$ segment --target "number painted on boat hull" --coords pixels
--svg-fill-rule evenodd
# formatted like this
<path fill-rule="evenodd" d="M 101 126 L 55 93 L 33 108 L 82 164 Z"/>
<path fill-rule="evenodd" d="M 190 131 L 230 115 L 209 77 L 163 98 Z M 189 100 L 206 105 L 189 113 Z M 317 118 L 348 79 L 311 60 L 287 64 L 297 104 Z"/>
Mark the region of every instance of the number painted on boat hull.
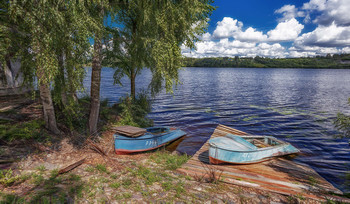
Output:
<path fill-rule="evenodd" d="M 151 140 L 153 141 L 146 141 L 146 146 L 156 146 L 158 142 L 155 140 Z"/>

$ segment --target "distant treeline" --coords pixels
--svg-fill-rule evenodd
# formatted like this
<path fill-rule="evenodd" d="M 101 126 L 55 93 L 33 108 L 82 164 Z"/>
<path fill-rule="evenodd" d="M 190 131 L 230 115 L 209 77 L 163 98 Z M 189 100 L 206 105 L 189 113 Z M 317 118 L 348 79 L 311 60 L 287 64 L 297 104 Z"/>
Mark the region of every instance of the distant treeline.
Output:
<path fill-rule="evenodd" d="M 321 56 L 302 58 L 278 58 L 280 59 L 266 58 L 257 56 L 253 58 L 249 57 L 239 57 L 237 56 L 233 58 L 229 57 L 205 58 L 184 58 L 184 66 L 187 67 L 243 67 L 266 68 L 336 68 L 340 69 L 345 68 L 350 68 L 350 54 L 334 54 L 333 56 L 329 55 L 325 56 Z"/>

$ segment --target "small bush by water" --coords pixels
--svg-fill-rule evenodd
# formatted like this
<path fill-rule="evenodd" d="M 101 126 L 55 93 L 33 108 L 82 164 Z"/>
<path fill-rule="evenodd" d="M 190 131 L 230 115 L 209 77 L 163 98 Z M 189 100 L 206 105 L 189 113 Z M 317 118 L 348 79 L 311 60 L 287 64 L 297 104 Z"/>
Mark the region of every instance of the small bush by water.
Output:
<path fill-rule="evenodd" d="M 119 115 L 122 119 L 118 121 L 118 125 L 129 125 L 139 127 L 148 127 L 153 126 L 153 121 L 145 116 L 151 111 L 151 101 L 149 97 L 146 93 L 139 93 L 135 100 L 134 100 L 128 95 L 120 99 L 121 103 L 118 104 L 118 111 Z"/>

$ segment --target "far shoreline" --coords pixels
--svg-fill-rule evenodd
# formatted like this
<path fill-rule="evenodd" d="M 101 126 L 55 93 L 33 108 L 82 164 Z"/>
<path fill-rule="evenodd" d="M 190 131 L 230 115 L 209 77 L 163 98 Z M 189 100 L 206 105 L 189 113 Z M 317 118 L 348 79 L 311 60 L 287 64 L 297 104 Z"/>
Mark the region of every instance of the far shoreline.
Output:
<path fill-rule="evenodd" d="M 334 54 L 333 56 L 329 55 L 325 56 L 321 56 L 300 58 L 268 58 L 256 56 L 257 57 L 237 57 L 239 56 L 232 57 L 198 58 L 184 58 L 183 61 L 184 67 L 204 67 L 237 68 L 293 68 L 298 69 L 302 68 L 317 69 L 350 69 L 350 54 Z"/>
<path fill-rule="evenodd" d="M 323 68 L 318 67 L 314 68 L 310 67 L 193 67 L 189 66 L 189 67 L 184 66 L 183 68 L 210 68 L 214 69 L 221 68 L 219 69 L 225 68 L 232 69 L 236 68 L 241 69 L 248 69 L 252 68 L 263 69 L 319 69 L 323 70 L 327 69 L 334 70 L 346 69 L 350 69 L 350 67 L 338 68 L 340 67 L 333 68 L 335 67 L 321 67 Z"/>

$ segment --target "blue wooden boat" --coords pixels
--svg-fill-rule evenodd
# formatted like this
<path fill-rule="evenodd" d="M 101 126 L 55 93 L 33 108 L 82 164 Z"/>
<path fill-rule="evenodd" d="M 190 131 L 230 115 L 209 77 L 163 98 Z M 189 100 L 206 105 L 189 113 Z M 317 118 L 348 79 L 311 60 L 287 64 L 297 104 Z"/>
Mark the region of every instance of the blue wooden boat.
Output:
<path fill-rule="evenodd" d="M 262 162 L 270 159 L 274 157 L 301 152 L 289 143 L 279 140 L 274 137 L 270 136 L 239 136 L 231 134 L 228 134 L 223 137 L 217 137 L 209 140 L 209 157 L 210 163 L 215 164 L 227 163 L 238 164 L 248 164 Z"/>
<path fill-rule="evenodd" d="M 116 133 L 114 134 L 115 142 L 115 152 L 118 154 L 129 154 L 133 153 L 146 151 L 158 148 L 178 139 L 186 135 L 186 133 L 179 129 L 162 126 L 163 127 L 154 127 L 146 128 L 147 132 L 139 137 L 130 137 L 120 134 Z"/>

